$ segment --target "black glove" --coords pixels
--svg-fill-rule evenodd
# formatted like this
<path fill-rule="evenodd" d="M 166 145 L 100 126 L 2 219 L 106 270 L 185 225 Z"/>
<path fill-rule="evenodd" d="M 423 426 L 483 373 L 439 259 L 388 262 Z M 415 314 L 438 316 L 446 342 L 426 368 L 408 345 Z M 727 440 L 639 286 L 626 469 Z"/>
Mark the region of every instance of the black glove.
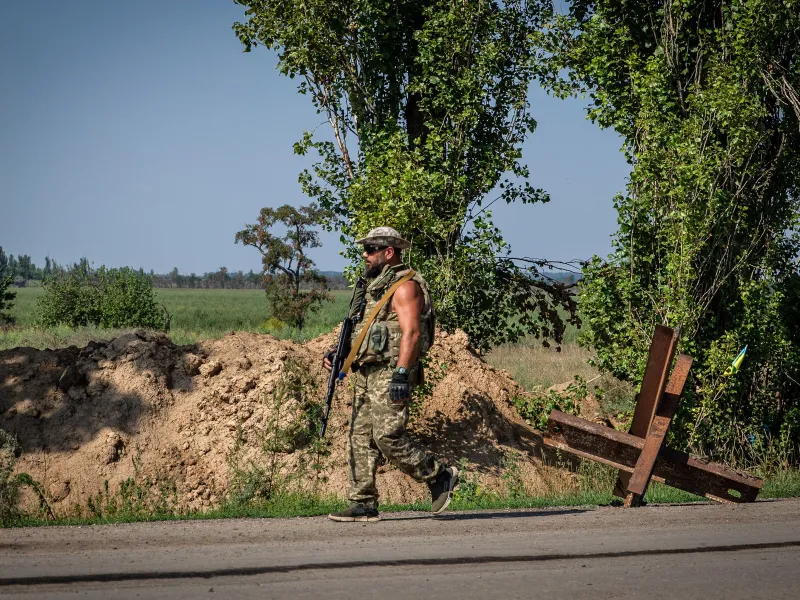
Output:
<path fill-rule="evenodd" d="M 408 373 L 395 371 L 392 376 L 389 388 L 389 392 L 390 400 L 395 403 L 404 402 L 410 397 L 410 387 Z"/>
<path fill-rule="evenodd" d="M 335 349 L 330 349 L 323 354 L 323 365 L 324 363 L 324 359 L 328 359 L 332 364 L 336 353 Z"/>

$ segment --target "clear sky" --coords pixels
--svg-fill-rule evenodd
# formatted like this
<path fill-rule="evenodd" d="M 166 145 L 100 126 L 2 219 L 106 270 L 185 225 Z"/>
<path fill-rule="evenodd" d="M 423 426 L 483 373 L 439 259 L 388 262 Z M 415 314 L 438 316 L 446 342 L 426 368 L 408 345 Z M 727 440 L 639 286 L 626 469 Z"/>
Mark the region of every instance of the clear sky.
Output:
<path fill-rule="evenodd" d="M 245 55 L 230 26 L 243 17 L 243 9 L 225 0 L 48 0 L 17 2 L 0 1 L 0 244 L 8 254 L 28 254 L 42 267 L 46 254 L 65 264 L 85 256 L 96 265 L 143 267 L 147 270 L 203 273 L 225 266 L 230 270 L 260 270 L 258 251 L 234 244 L 234 234 L 256 218 L 261 207 L 305 203 L 296 176 L 311 160 L 293 155 L 292 144 L 321 123 L 308 98 L 297 95 L 295 83 L 275 72 L 276 57 L 264 50 Z M 559 101 L 533 88 L 530 98 L 539 127 L 524 145 L 523 160 L 531 168 L 531 184 L 549 191 L 553 200 L 547 205 L 498 207 L 493 214 L 516 255 L 568 259 L 608 253 L 616 221 L 611 199 L 624 188 L 629 168 L 619 150 L 620 138 L 612 131 L 602 131 L 585 119 L 584 100 Z M 322 270 L 340 270 L 344 265 L 337 235 L 325 235 L 323 248 L 313 255 Z"/>

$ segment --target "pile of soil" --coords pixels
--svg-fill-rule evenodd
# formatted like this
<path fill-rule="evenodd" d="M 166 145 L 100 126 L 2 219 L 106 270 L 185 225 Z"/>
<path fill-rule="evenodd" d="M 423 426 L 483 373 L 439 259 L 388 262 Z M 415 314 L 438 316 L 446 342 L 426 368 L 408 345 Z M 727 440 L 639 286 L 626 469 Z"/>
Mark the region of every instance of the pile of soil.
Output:
<path fill-rule="evenodd" d="M 234 447 L 239 458 L 257 460 L 263 453 L 261 432 L 272 417 L 273 405 L 269 400 L 289 366 L 309 375 L 318 397 L 323 399 L 328 379 L 320 360 L 322 352 L 335 344 L 336 331 L 303 344 L 252 333 L 231 333 L 224 338 L 178 347 L 162 334 L 137 330 L 108 342 L 91 342 L 87 347 L 52 350 L 21 348 L 0 352 L 0 427 L 17 437 L 23 452 L 16 467 L 41 483 L 56 513 L 64 513 L 104 488 L 106 480 L 112 492 L 129 477 L 173 483 L 181 506 L 196 510 L 218 504 L 228 493 Z M 440 333 L 429 355 L 428 381 L 432 391 L 414 411 L 410 430 L 420 442 L 450 463 L 467 460 L 473 482 L 485 490 L 504 490 L 503 467 L 514 461 L 518 479 L 529 493 L 561 489 L 571 481 L 566 473 L 541 462 L 541 438 L 527 427 L 510 403 L 514 395 L 524 393 L 507 372 L 491 367 L 471 350 L 464 332 Z M 340 383 L 327 431 L 332 447 L 313 486 L 317 493 L 347 497 L 347 430 L 351 392 Z M 378 484 L 382 502 L 406 503 L 426 498 L 427 489 L 388 464 L 380 467 Z M 292 451 L 281 457 L 284 468 L 292 465 Z"/>

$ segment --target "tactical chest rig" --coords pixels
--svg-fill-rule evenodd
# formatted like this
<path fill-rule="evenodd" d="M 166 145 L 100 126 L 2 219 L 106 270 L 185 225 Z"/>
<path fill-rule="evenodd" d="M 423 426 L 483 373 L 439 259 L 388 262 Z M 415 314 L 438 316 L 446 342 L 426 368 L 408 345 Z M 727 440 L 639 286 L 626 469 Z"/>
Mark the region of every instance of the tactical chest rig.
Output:
<path fill-rule="evenodd" d="M 390 299 L 402 284 L 409 280 L 414 281 L 419 285 L 423 293 L 424 305 L 421 317 L 421 334 L 419 356 L 425 355 L 433 341 L 434 314 L 431 299 L 427 284 L 423 277 L 405 264 L 390 266 L 386 266 L 381 274 L 370 283 L 363 292 L 366 297 L 364 312 L 367 316 L 359 321 L 357 328 L 353 331 L 351 349 L 343 368 L 344 373 L 353 365 L 359 366 L 369 364 L 388 364 L 392 369 L 397 365 L 402 334 L 396 312 L 390 310 Z M 362 303 L 354 300 L 352 307 L 358 307 Z"/>

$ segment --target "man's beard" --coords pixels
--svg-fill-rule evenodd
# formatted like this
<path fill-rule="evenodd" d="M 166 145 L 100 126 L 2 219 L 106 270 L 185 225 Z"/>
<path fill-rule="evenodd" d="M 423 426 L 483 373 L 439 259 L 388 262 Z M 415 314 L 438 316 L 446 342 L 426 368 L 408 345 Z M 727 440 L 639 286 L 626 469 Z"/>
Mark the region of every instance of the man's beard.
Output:
<path fill-rule="evenodd" d="M 365 267 L 364 273 L 364 277 L 368 279 L 373 279 L 379 276 L 383 270 L 386 261 L 380 261 L 370 268 L 367 264 Z"/>

